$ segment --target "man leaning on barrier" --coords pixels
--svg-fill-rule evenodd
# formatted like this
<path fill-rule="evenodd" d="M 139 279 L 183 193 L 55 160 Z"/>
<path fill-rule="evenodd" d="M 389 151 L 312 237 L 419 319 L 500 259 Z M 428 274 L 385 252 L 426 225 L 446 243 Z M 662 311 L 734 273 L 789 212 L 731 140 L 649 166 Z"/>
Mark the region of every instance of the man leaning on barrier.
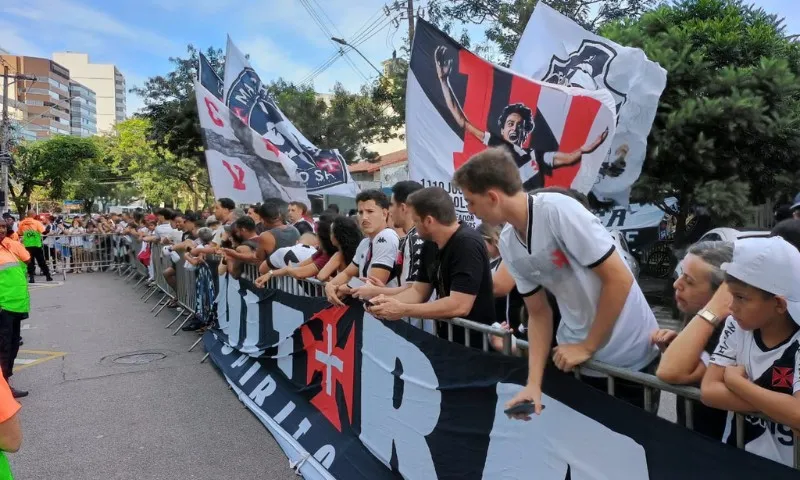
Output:
<path fill-rule="evenodd" d="M 530 195 L 523 191 L 518 168 L 505 149 L 489 149 L 475 155 L 455 173 L 454 181 L 463 192 L 470 211 L 489 224 L 506 224 L 501 234 L 500 249 L 528 310 L 529 362 L 528 384 L 508 403 L 509 407 L 525 401 L 533 401 L 537 414 L 541 412 L 541 385 L 546 362 L 550 355 L 550 344 L 553 327 L 553 317 L 544 289 L 555 295 L 561 314 L 561 320 L 556 337 L 559 345 L 552 350 L 552 359 L 559 370 L 570 371 L 590 359 L 632 370 L 644 370 L 651 367 L 659 352 L 650 342 L 650 334 L 658 328 L 655 318 L 631 272 L 616 249 L 614 240 L 596 217 L 576 200 L 562 193 L 546 192 Z M 617 379 L 615 396 L 640 407 L 644 405 L 644 386 Z M 582 371 L 582 379 L 595 388 L 606 390 L 608 383 L 595 372 Z M 530 419 L 526 414 L 517 418 Z"/>
<path fill-rule="evenodd" d="M 413 192 L 407 200 L 419 236 L 425 241 L 421 254 L 421 266 L 414 283 L 407 289 L 395 295 L 380 295 L 370 300 L 373 305 L 369 310 L 374 316 L 388 320 L 397 320 L 408 317 L 413 318 L 446 320 L 458 317 L 487 325 L 495 324 L 495 314 L 492 277 L 487 250 L 481 235 L 469 226 L 458 221 L 451 197 L 443 188 L 431 187 Z M 453 330 L 453 342 L 466 344 L 466 335 L 463 327 L 455 326 Z M 483 333 L 470 331 L 470 346 L 481 348 L 483 341 Z M 448 338 L 448 329 L 438 328 L 439 335 Z M 434 289 L 438 295 L 436 301 L 428 302 Z"/>

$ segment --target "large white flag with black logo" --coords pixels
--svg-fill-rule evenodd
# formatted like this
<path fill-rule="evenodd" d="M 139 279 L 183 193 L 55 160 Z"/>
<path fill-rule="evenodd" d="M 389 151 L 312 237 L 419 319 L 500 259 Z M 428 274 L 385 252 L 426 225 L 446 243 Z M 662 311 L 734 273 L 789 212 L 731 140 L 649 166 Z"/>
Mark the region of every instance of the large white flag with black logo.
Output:
<path fill-rule="evenodd" d="M 542 81 L 592 90 L 606 89 L 614 96 L 618 114 L 618 124 L 612 142 L 609 156 L 602 165 L 592 192 L 601 201 L 624 205 L 628 203 L 632 185 L 639 178 L 646 153 L 646 142 L 654 120 L 660 97 L 666 85 L 666 71 L 658 64 L 649 60 L 642 50 L 623 46 L 587 31 L 574 22 L 543 3 L 539 1 L 523 34 L 512 61 L 511 70 Z"/>
<path fill-rule="evenodd" d="M 309 193 L 347 196 L 354 197 L 358 192 L 358 187 L 350 175 L 344 159 L 336 149 L 321 149 L 312 144 L 292 123 L 282 112 L 274 99 L 267 91 L 264 84 L 243 53 L 228 38 L 224 77 L 224 101 L 226 106 L 244 122 L 274 145 L 296 164 L 299 175 L 303 178 Z"/>

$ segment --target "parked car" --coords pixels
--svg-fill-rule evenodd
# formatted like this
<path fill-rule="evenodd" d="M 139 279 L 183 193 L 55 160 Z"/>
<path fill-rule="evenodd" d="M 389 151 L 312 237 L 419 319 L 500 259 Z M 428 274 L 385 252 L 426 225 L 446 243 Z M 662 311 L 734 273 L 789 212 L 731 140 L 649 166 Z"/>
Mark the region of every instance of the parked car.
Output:
<path fill-rule="evenodd" d="M 618 230 L 609 230 L 615 242 L 617 249 L 633 274 L 634 278 L 638 279 L 640 272 L 640 267 L 638 262 L 632 253 L 625 238 L 624 233 Z"/>

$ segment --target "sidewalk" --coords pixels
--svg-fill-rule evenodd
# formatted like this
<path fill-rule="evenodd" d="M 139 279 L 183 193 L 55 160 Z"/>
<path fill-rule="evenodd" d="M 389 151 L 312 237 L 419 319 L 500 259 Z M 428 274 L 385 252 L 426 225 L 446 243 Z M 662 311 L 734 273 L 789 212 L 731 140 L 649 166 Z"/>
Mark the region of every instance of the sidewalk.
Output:
<path fill-rule="evenodd" d="M 167 310 L 155 319 L 149 311 L 155 301 L 143 306 L 138 296 L 121 278 L 105 273 L 68 276 L 66 283 L 47 286 L 37 283 L 32 289 L 32 313 L 22 332 L 24 343 L 12 384 L 17 388 L 31 391 L 30 397 L 20 399 L 24 439 L 21 452 L 7 455 L 17 479 L 123 480 L 178 479 L 215 480 L 229 478 L 298 479 L 288 467 L 288 460 L 261 423 L 242 405 L 212 365 L 198 363 L 204 354 L 200 345 L 191 354 L 186 351 L 198 336 L 182 332 L 174 337 L 164 327 L 174 314 Z M 143 355 L 118 358 L 131 352 Z"/>

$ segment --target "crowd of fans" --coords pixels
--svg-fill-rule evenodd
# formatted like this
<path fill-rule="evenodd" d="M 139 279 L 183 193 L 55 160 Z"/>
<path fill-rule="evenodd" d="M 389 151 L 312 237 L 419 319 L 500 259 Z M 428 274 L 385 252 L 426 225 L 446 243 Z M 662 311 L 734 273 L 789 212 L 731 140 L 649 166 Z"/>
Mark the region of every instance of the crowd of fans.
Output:
<path fill-rule="evenodd" d="M 446 337 L 449 329 L 434 326 L 458 317 L 512 332 L 512 352 L 520 352 L 516 339 L 529 341 L 529 375 L 527 385 L 507 405 L 532 402 L 535 414 L 542 413 L 542 379 L 548 361 L 566 373 L 591 360 L 634 371 L 653 373 L 667 383 L 700 386 L 703 400 L 692 404 L 693 429 L 703 435 L 734 443 L 733 412 L 766 415 L 761 431 L 749 424 L 746 449 L 784 464 L 792 464 L 793 430 L 800 427 L 800 218 L 781 221 L 769 236 L 727 242 L 703 242 L 692 246 L 682 261 L 682 273 L 675 283 L 676 302 L 685 320 L 681 332 L 660 329 L 642 291 L 606 229 L 589 210 L 585 197 L 574 191 L 553 187 L 525 193 L 516 166 L 504 149 L 489 149 L 473 157 L 456 172 L 453 181 L 462 191 L 470 211 L 483 222 L 477 229 L 459 221 L 451 197 L 445 190 L 405 180 L 393 186 L 391 197 L 378 190 L 364 190 L 356 198 L 356 210 L 345 216 L 333 205 L 315 220 L 304 203 L 273 200 L 239 209 L 231 199 L 219 198 L 212 211 L 178 212 L 171 209 L 73 218 L 30 214 L 19 224 L 9 219 L 4 242 L 20 239 L 29 258 L 29 281 L 34 282 L 35 262 L 48 280 L 58 267 L 79 273 L 97 254 L 113 258 L 112 267 L 127 258 L 130 250 L 149 269 L 149 281 L 156 282 L 156 273 L 175 289 L 179 265 L 193 274 L 197 294 L 194 319 L 183 330 L 201 330 L 215 321 L 213 305 L 218 274 L 243 275 L 243 265 L 253 265 L 255 286 L 264 287 L 275 277 L 324 281 L 324 293 L 331 304 L 341 305 L 349 298 L 360 300 L 374 317 L 389 321 L 404 319 L 422 329 Z M 644 386 L 617 378 L 614 396 L 641 408 L 644 403 Z M 453 341 L 481 348 L 485 334 L 453 326 Z M 581 381 L 606 392 L 605 375 L 583 368 Z M 171 266 L 157 273 L 151 258 L 156 253 L 168 258 Z M 492 335 L 488 340 L 493 349 L 503 350 L 503 339 Z M 681 400 L 678 404 L 678 422 L 686 424 L 687 413 Z M 789 211 L 800 217 L 800 200 Z"/>

